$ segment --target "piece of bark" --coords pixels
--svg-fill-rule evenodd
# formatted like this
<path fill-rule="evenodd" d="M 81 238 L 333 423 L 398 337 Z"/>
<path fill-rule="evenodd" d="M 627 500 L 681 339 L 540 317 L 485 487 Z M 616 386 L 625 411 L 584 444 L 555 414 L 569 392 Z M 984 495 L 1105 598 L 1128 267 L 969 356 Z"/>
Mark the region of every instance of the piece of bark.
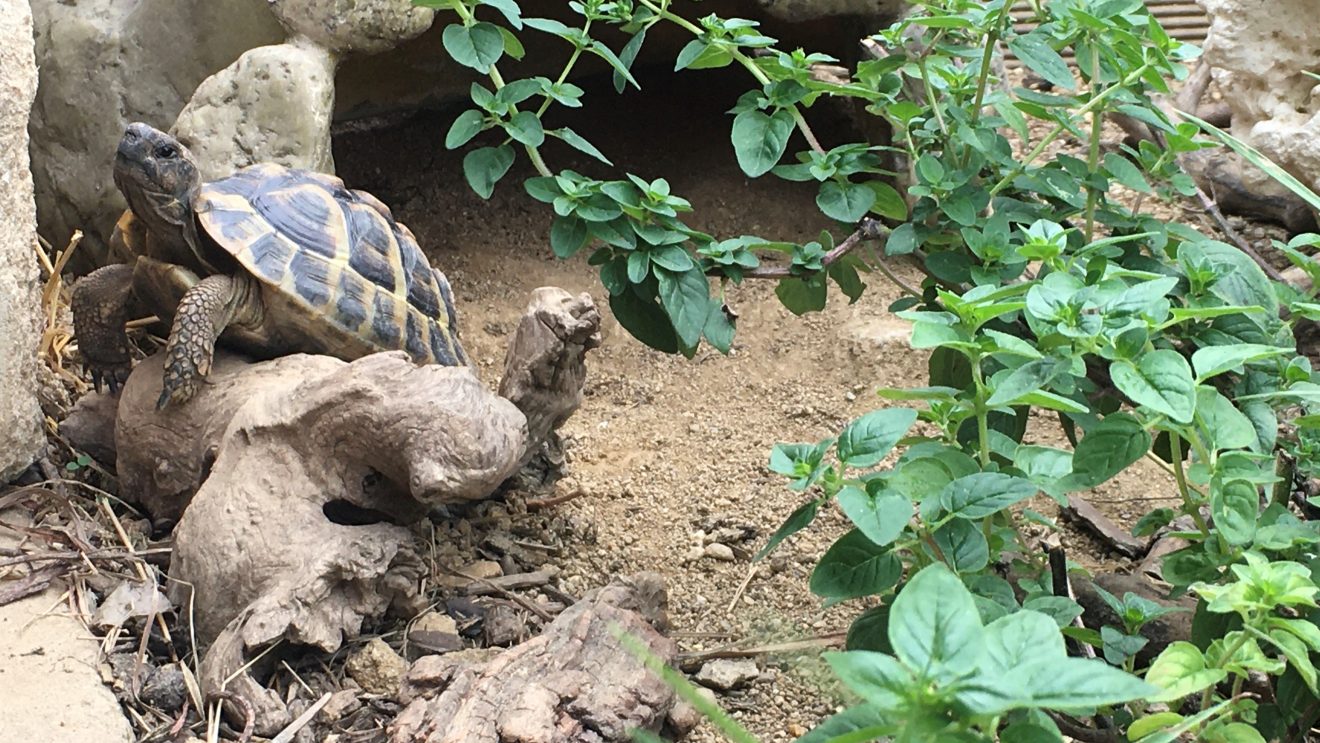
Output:
<path fill-rule="evenodd" d="M 1162 581 L 1162 564 L 1164 556 L 1189 546 L 1190 542 L 1180 537 L 1171 536 L 1170 532 L 1177 531 L 1181 532 L 1194 531 L 1196 527 L 1190 516 L 1180 516 L 1156 534 L 1146 555 L 1138 567 L 1138 573 L 1153 580 Z"/>
<path fill-rule="evenodd" d="M 1068 499 L 1069 505 L 1063 509 L 1064 515 L 1080 525 L 1104 542 L 1108 547 L 1127 557 L 1135 559 L 1144 555 L 1148 548 L 1148 541 L 1137 538 L 1116 524 L 1087 501 L 1075 495 L 1070 495 Z"/>
<path fill-rule="evenodd" d="M 628 731 L 636 726 L 675 739 L 687 734 L 696 718 L 678 699 L 673 689 L 651 671 L 620 642 L 614 631 L 616 627 L 640 641 L 652 655 L 667 663 L 676 656 L 677 644 L 657 631 L 643 611 L 651 611 L 652 617 L 663 617 L 663 580 L 656 574 L 641 574 L 596 591 L 563 612 L 540 635 L 479 665 L 465 665 L 456 655 L 432 656 L 418 661 L 405 677 L 403 696 L 412 700 L 389 728 L 392 743 L 497 743 L 508 740 L 523 743 L 611 742 L 632 740 Z"/>

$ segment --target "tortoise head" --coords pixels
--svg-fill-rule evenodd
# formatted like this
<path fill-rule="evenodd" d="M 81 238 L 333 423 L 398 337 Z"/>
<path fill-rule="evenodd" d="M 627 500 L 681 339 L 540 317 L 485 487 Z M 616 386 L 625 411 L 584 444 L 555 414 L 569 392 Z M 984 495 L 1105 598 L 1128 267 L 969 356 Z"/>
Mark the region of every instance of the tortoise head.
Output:
<path fill-rule="evenodd" d="M 202 182 L 196 161 L 191 152 L 175 138 L 144 123 L 132 123 L 126 128 L 117 148 L 113 179 L 135 215 L 144 221 L 149 229 L 162 238 L 176 238 L 185 243 L 191 241 L 185 231 L 191 228 L 191 204 Z"/>

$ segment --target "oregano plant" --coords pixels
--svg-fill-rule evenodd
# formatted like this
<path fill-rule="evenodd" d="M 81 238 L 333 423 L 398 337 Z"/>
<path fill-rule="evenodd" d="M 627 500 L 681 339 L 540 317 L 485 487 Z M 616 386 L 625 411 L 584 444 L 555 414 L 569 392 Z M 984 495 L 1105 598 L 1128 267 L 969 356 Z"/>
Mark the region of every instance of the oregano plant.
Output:
<path fill-rule="evenodd" d="M 1315 297 L 1278 284 L 1238 248 L 1141 209 L 1196 193 L 1178 162 L 1180 155 L 1235 140 L 1158 104 L 1199 50 L 1169 36 L 1140 0 L 1053 0 L 1030 3 L 1030 27 L 1019 26 L 1006 0 L 923 0 L 863 42 L 868 55 L 843 77 L 819 73 L 831 56 L 783 48 L 752 20 L 720 17 L 687 0 L 585 0 L 567 3 L 576 23 L 525 16 L 516 0 L 413 0 L 442 11 L 444 49 L 454 60 L 484 76 L 443 139 L 446 148 L 466 148 L 463 171 L 474 192 L 488 199 L 522 155 L 537 172 L 521 186 L 555 215 L 546 242 L 561 259 L 589 250 L 619 324 L 651 348 L 692 356 L 703 341 L 727 353 L 736 331 L 722 288 L 752 278 L 774 280 L 779 301 L 797 314 L 823 309 L 832 284 L 852 301 L 867 289 L 859 273 L 878 272 L 901 293 L 889 309 L 911 323 L 911 346 L 931 354 L 924 386 L 878 391 L 886 403 L 823 441 L 776 445 L 768 465 L 805 498 L 756 558 L 761 560 L 827 508 L 838 507 L 853 525 L 818 560 L 809 587 L 827 603 L 868 601 L 830 665 L 862 701 L 804 736 L 808 740 L 1056 740 L 1089 729 L 1119 730 L 1131 740 L 1251 741 L 1304 735 L 1320 714 L 1312 654 L 1320 651 L 1313 607 L 1320 531 L 1290 507 L 1278 457 L 1303 460 L 1320 446 L 1320 381 L 1298 349 L 1293 328 L 1320 316 Z M 587 133 L 543 123 L 550 108 L 586 105 L 572 71 L 585 54 L 609 63 L 617 91 L 638 84 L 631 68 L 656 24 L 671 24 L 692 36 L 674 60 L 674 71 L 734 66 L 747 72 L 749 89 L 729 112 L 729 143 L 745 175 L 815 184 L 817 208 L 837 226 L 804 245 L 751 235 L 708 235 L 684 222 L 694 208 L 663 177 L 596 179 L 548 164 L 541 148 L 552 137 L 612 167 Z M 1081 611 L 1022 528 L 1027 520 L 1058 528 L 1028 504 L 1041 493 L 1060 502 L 1104 483 L 1143 461 L 1169 472 L 1178 507 L 1151 510 L 1136 525 L 1142 535 L 1163 529 L 1187 542 L 1161 562 L 1172 591 L 1198 596 L 1193 640 L 1171 645 L 1146 666 L 1142 628 L 1165 611 L 1133 595 L 1103 597 L 1120 621 L 1097 631 L 1077 626 Z M 827 97 L 852 105 L 889 134 L 883 141 L 821 142 L 809 124 L 811 108 Z M 526 32 L 557 36 L 571 51 L 558 75 L 509 80 L 500 63 L 523 57 Z M 1116 115 L 1143 123 L 1154 138 L 1106 143 L 1102 125 Z M 1035 87 L 1009 87 L 998 70 L 1006 48 L 1043 82 Z M 1318 279 L 1320 267 L 1301 250 L 1320 241 L 1304 235 L 1278 248 Z M 1059 422 L 1069 446 L 1034 444 L 1041 413 Z M 900 280 L 889 265 L 909 260 L 924 276 L 917 287 Z M 592 36 L 605 25 L 629 38 L 616 50 Z M 1066 655 L 1063 637 L 1089 652 L 1086 660 Z M 1268 696 L 1243 686 L 1261 677 Z M 795 132 L 808 147 L 790 153 Z"/>

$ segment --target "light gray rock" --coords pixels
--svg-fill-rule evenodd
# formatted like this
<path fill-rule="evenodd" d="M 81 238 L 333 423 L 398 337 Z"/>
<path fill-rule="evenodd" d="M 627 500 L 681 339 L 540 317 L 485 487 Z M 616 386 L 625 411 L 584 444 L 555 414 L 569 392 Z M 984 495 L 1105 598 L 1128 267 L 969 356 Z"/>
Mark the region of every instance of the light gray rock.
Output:
<path fill-rule="evenodd" d="M 285 33 L 263 0 L 81 0 L 73 4 L 62 0 L 32 0 L 40 81 L 31 122 L 33 171 L 41 233 L 56 245 L 65 245 L 75 228 L 86 234 L 73 263 L 79 271 L 104 262 L 106 240 L 125 205 L 111 178 L 113 154 L 126 123 L 141 120 L 163 129 L 169 127 L 200 82 L 225 67 L 250 48 L 283 41 Z"/>
<path fill-rule="evenodd" d="M 436 11 L 413 6 L 410 0 L 315 0 L 269 0 L 271 9 L 291 34 L 303 36 L 335 52 L 380 52 L 394 47 L 402 41 L 418 36 L 431 26 Z"/>
<path fill-rule="evenodd" d="M 758 678 L 760 673 L 755 661 L 750 659 L 716 659 L 707 662 L 698 670 L 694 677 L 695 682 L 718 691 L 729 691 L 743 686 Z"/>
<path fill-rule="evenodd" d="M 1212 19 L 1203 57 L 1211 65 L 1213 76 L 1232 112 L 1231 133 L 1249 142 L 1314 190 L 1320 189 L 1320 85 L 1305 73 L 1320 68 L 1320 28 L 1313 23 L 1315 4 L 1312 0 L 1276 0 L 1268 4 L 1268 13 L 1258 0 L 1197 0 Z"/>
<path fill-rule="evenodd" d="M 0 739 L 7 741 L 41 741 L 45 743 L 129 743 L 136 738 L 111 689 L 103 683 L 96 670 L 100 657 L 98 644 L 82 622 L 65 611 L 61 595 L 66 588 L 58 581 L 45 590 L 0 607 Z M 8 31 L 13 6 L 27 6 L 26 0 L 1 0 L 0 5 L 0 28 Z M 31 521 L 12 510 L 0 517 L 6 523 L 30 527 Z M 0 529 L 0 547 L 13 548 L 20 541 L 8 530 Z M 0 61 L 9 61 L 6 56 L 16 43 L 12 36 L 2 35 L 6 46 L 0 47 Z M 14 69 L 9 66 L 0 66 L 0 70 Z"/>
<path fill-rule="evenodd" d="M 331 149 L 330 127 L 335 97 L 335 57 L 324 49 L 306 42 L 263 46 L 245 52 L 234 63 L 203 81 L 179 116 L 171 131 L 197 156 L 204 180 L 224 177 L 239 168 L 259 162 L 276 162 L 284 165 L 334 173 Z"/>
<path fill-rule="evenodd" d="M 32 16 L 28 0 L 0 0 L 0 483 L 6 482 L 31 463 L 44 444 L 40 410 L 36 395 L 37 353 L 41 327 L 38 264 L 34 250 L 36 239 L 36 221 L 32 179 L 29 165 L 27 124 L 38 80 L 32 41 Z"/>

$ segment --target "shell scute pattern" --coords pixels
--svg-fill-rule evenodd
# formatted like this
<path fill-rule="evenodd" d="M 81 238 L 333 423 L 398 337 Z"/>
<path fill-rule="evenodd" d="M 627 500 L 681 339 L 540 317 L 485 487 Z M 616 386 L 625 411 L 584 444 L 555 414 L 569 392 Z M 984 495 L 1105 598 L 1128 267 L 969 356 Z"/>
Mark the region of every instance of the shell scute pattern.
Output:
<path fill-rule="evenodd" d="M 417 360 L 452 365 L 467 362 L 452 333 L 456 326 L 451 289 L 443 274 L 431 268 L 410 230 L 394 221 L 390 210 L 371 194 L 348 189 L 334 176 L 264 164 L 248 167 L 227 178 L 204 185 L 196 204 L 198 217 L 207 233 L 258 278 L 275 286 L 314 313 L 321 314 L 345 330 L 383 348 L 400 348 Z"/>

